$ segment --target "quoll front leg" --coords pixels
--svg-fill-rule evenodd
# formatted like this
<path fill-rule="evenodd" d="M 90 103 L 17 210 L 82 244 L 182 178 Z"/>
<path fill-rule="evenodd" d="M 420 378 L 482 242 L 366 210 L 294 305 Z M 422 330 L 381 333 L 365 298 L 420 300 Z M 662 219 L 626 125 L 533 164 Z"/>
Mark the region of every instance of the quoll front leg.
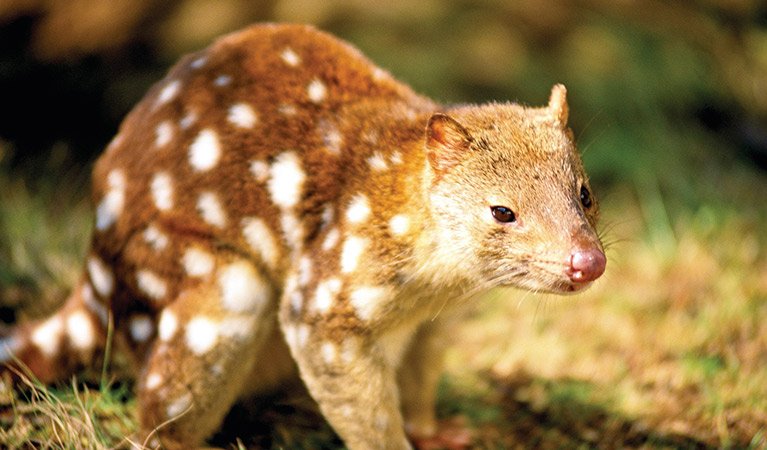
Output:
<path fill-rule="evenodd" d="M 407 434 L 415 446 L 422 450 L 444 449 L 461 450 L 469 447 L 472 442 L 471 430 L 467 428 L 461 416 L 438 422 L 435 413 L 436 409 L 437 391 L 442 372 L 445 344 L 450 327 L 454 325 L 452 318 L 441 318 L 423 324 L 411 340 L 398 371 L 398 379 L 400 396 Z"/>
<path fill-rule="evenodd" d="M 199 264 L 197 268 L 210 268 L 197 285 L 184 291 L 159 314 L 156 340 L 139 384 L 139 414 L 141 439 L 152 448 L 175 449 L 189 449 L 199 445 L 219 426 L 225 415 L 240 394 L 254 366 L 258 350 L 273 329 L 270 315 L 275 314 L 272 288 L 249 261 L 236 258 L 221 258 L 219 254 L 213 265 Z"/>
<path fill-rule="evenodd" d="M 362 337 L 350 335 L 340 343 L 322 339 L 317 330 L 305 323 L 287 323 L 284 319 L 281 324 L 292 353 L 298 365 L 302 377 L 311 395 L 317 402 L 323 414 L 351 450 L 403 450 L 412 448 L 405 435 L 402 416 L 400 411 L 395 372 L 385 361 L 382 349 Z"/>
<path fill-rule="evenodd" d="M 443 350 L 444 346 L 440 343 L 441 327 L 439 323 L 428 323 L 421 327 L 413 338 L 400 365 L 398 373 L 398 380 L 406 429 L 410 437 L 429 437 L 437 433 L 437 424 L 435 414 L 436 395 L 442 367 Z"/>

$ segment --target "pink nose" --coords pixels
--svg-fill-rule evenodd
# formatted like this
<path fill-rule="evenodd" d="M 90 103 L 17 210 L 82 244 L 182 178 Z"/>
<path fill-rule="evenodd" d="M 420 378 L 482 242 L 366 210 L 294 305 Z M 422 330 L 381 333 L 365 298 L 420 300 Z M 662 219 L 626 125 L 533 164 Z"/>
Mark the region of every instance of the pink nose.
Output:
<path fill-rule="evenodd" d="M 597 279 L 604 273 L 606 265 L 606 258 L 603 252 L 595 248 L 588 250 L 577 250 L 572 253 L 570 257 L 570 264 L 567 273 L 571 280 L 575 282 L 589 282 Z"/>

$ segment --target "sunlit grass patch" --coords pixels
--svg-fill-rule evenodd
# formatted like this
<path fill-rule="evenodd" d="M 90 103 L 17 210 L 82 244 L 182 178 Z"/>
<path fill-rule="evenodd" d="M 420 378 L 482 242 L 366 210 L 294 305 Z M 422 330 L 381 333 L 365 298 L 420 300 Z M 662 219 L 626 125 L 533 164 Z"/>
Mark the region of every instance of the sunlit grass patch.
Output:
<path fill-rule="evenodd" d="M 70 385 L 53 388 L 42 385 L 25 375 L 20 374 L 20 382 L 18 387 L 12 390 L 4 383 L 0 395 L 0 438 L 3 448 L 36 449 L 107 449 L 123 441 L 126 436 L 135 430 L 134 420 L 129 414 L 131 402 L 125 387 L 97 389 L 92 389 L 79 384 L 74 379 Z"/>

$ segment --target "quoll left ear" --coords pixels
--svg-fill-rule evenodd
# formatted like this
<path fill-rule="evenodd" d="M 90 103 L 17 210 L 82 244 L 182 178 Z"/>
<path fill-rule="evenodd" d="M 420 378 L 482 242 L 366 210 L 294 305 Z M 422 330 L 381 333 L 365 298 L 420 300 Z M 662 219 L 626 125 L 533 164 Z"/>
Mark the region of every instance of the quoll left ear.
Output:
<path fill-rule="evenodd" d="M 465 156 L 470 147 L 471 137 L 464 127 L 457 121 L 448 115 L 441 113 L 434 113 L 429 120 L 426 129 L 426 147 L 428 159 L 433 169 L 438 173 L 442 173 L 461 161 Z"/>
<path fill-rule="evenodd" d="M 551 117 L 563 126 L 566 126 L 568 118 L 569 109 L 566 98 L 566 90 L 565 86 L 561 84 L 557 84 L 552 88 L 549 101 L 548 108 Z"/>

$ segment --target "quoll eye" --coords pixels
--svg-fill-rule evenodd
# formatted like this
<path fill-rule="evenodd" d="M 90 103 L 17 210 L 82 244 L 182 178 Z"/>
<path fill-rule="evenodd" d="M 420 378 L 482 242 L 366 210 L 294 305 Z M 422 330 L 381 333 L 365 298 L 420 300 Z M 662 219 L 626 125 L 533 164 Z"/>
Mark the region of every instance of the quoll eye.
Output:
<path fill-rule="evenodd" d="M 508 208 L 503 206 L 495 206 L 490 208 L 493 216 L 498 222 L 505 223 L 515 222 L 516 218 L 514 212 Z"/>
<path fill-rule="evenodd" d="M 592 197 L 590 191 L 584 186 L 582 186 L 580 190 L 580 199 L 582 204 L 585 208 L 589 208 L 592 206 L 593 200 L 592 202 Z"/>

